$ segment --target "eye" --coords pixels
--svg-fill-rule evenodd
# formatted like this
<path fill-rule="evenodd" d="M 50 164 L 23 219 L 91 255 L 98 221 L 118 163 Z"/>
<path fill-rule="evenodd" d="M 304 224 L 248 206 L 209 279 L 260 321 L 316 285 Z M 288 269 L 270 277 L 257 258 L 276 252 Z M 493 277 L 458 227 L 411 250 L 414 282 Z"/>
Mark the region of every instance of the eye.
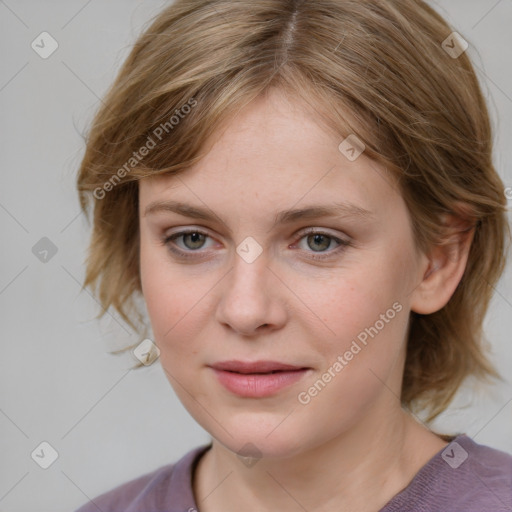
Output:
<path fill-rule="evenodd" d="M 306 248 L 302 247 L 301 250 L 309 254 L 306 257 L 316 260 L 320 260 L 330 258 L 352 245 L 350 241 L 339 238 L 323 231 L 310 228 L 307 232 L 303 232 L 297 243 L 291 246 L 299 245 L 303 239 L 306 243 Z M 181 258 L 196 258 L 202 256 L 201 249 L 205 248 L 205 244 L 206 240 L 211 238 L 208 234 L 197 229 L 190 229 L 162 237 L 162 244 L 166 246 L 171 252 Z M 338 244 L 333 250 L 327 251 L 333 244 Z M 176 242 L 181 241 L 182 245 Z"/>
<path fill-rule="evenodd" d="M 170 251 L 180 256 L 188 257 L 187 252 L 194 252 L 203 247 L 206 239 L 210 238 L 209 235 L 196 229 L 192 229 L 190 230 L 178 232 L 163 238 L 162 243 L 168 247 Z M 184 245 L 184 247 L 182 247 L 175 241 L 180 239 Z M 175 249 L 176 245 L 180 249 Z"/>
<path fill-rule="evenodd" d="M 313 229 L 309 229 L 299 240 L 299 244 L 303 239 L 306 243 L 306 247 L 312 250 L 307 252 L 312 252 L 307 257 L 318 260 L 329 258 L 345 249 L 351 245 L 350 241 L 339 238 L 325 232 Z M 333 241 L 337 245 L 335 249 L 328 251 L 325 250 L 333 245 Z"/>

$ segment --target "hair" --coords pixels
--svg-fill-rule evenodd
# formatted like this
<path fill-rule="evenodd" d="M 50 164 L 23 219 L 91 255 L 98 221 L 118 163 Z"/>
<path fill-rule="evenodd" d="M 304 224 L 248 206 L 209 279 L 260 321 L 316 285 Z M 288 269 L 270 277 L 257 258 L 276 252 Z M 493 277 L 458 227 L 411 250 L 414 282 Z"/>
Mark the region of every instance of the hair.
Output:
<path fill-rule="evenodd" d="M 81 207 L 87 217 L 92 203 L 93 223 L 83 288 L 91 287 L 103 307 L 100 317 L 112 306 L 131 327 L 140 333 L 146 323 L 136 303 L 141 294 L 139 263 L 138 179 L 161 174 L 178 175 L 205 156 L 205 143 L 218 128 L 251 101 L 277 88 L 309 105 L 314 117 L 331 128 L 341 139 L 352 133 L 365 142 L 365 155 L 384 166 L 394 175 L 409 212 L 417 249 L 423 251 L 448 241 L 441 220 L 444 214 L 455 215 L 475 230 L 465 271 L 449 302 L 436 313 L 424 315 L 411 312 L 401 396 L 402 405 L 429 411 L 428 422 L 444 411 L 467 376 L 500 378 L 486 354 L 482 324 L 495 286 L 504 269 L 510 232 L 504 186 L 492 163 L 492 132 L 487 107 L 474 70 L 466 52 L 457 57 L 448 54 L 442 44 L 454 31 L 438 13 L 421 0 L 326 0 L 304 1 L 282 0 L 177 0 L 148 22 L 96 112 L 86 138 L 86 150 L 78 172 L 77 185 Z"/>

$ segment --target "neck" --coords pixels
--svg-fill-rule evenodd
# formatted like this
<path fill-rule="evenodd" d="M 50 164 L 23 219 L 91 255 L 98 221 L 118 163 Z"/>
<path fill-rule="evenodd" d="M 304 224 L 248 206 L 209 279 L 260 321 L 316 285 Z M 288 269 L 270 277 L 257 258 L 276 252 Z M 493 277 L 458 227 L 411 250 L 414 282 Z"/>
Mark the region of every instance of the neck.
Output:
<path fill-rule="evenodd" d="M 237 455 L 216 440 L 197 464 L 194 481 L 194 490 L 197 504 L 202 512 L 211 512 L 221 510 L 228 512 L 247 509 L 247 504 L 251 503 L 250 510 L 269 511 L 277 510 L 319 512 L 337 510 L 375 511 L 383 507 L 392 497 L 405 488 L 422 466 L 447 443 L 418 423 L 395 404 L 399 410 L 375 411 L 355 427 L 326 442 L 289 457 L 264 457 L 252 465 L 245 466 Z"/>

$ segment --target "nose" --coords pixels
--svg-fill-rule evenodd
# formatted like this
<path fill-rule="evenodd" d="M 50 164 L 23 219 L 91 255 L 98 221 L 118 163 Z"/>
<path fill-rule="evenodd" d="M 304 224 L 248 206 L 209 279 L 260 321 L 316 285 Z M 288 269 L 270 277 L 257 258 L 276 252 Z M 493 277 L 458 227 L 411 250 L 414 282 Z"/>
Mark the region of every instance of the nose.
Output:
<path fill-rule="evenodd" d="M 262 253 L 255 261 L 249 263 L 237 255 L 232 269 L 224 279 L 219 302 L 217 306 L 216 317 L 218 321 L 238 334 L 245 336 L 254 336 L 261 333 L 279 329 L 285 324 L 287 317 L 285 303 L 286 299 L 283 285 L 277 277 L 275 271 L 269 267 L 269 262 Z"/>

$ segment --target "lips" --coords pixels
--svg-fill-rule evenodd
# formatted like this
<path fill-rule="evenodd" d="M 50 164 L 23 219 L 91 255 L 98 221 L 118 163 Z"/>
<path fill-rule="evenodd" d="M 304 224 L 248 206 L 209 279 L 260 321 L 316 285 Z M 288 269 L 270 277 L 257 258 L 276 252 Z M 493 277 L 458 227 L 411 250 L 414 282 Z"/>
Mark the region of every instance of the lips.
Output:
<path fill-rule="evenodd" d="M 258 361 L 254 362 L 232 361 L 226 361 L 224 362 L 216 363 L 210 366 L 220 384 L 231 393 L 243 398 L 265 398 L 274 396 L 297 383 L 314 370 L 310 368 L 273 361 Z"/>
<path fill-rule="evenodd" d="M 306 369 L 306 367 L 287 364 L 275 361 L 264 361 L 246 362 L 235 360 L 226 361 L 213 364 L 211 367 L 220 371 L 225 371 L 242 374 L 270 374 L 280 372 L 286 372 L 297 371 Z"/>

